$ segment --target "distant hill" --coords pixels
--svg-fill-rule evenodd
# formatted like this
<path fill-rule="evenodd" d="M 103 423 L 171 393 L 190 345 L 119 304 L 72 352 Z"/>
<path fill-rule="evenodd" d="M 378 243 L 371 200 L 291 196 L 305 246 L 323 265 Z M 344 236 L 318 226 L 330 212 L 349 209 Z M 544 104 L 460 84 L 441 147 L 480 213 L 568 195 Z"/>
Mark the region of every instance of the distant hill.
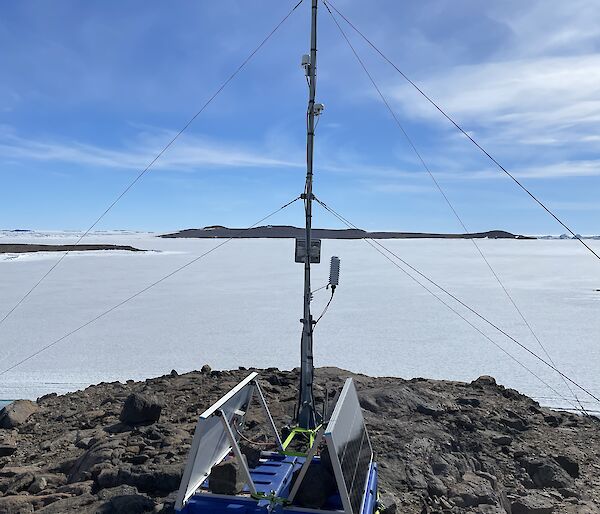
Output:
<path fill-rule="evenodd" d="M 135 252 L 141 252 L 145 251 L 130 246 L 107 244 L 82 244 L 78 245 L 70 244 L 16 244 L 12 243 L 6 244 L 2 243 L 0 246 L 0 254 L 9 253 L 22 253 L 45 252 L 88 251 L 111 250 L 121 250 Z"/>
<path fill-rule="evenodd" d="M 367 238 L 374 239 L 422 239 L 426 238 L 435 239 L 535 239 L 535 237 L 517 235 L 501 230 L 495 230 L 484 232 L 461 234 L 422 233 L 406 232 L 371 232 L 355 229 L 316 229 L 312 230 L 312 237 L 323 239 L 363 239 Z M 160 235 L 164 238 L 288 238 L 304 238 L 304 229 L 292 226 L 282 225 L 272 225 L 257 227 L 249 229 L 231 228 L 216 225 L 197 229 L 186 229 L 173 233 Z"/>
<path fill-rule="evenodd" d="M 583 235 L 577 234 L 576 237 L 569 234 L 563 234 L 561 235 L 549 235 L 537 236 L 536 239 L 551 240 L 562 240 L 579 239 L 600 240 L 600 235 Z"/>

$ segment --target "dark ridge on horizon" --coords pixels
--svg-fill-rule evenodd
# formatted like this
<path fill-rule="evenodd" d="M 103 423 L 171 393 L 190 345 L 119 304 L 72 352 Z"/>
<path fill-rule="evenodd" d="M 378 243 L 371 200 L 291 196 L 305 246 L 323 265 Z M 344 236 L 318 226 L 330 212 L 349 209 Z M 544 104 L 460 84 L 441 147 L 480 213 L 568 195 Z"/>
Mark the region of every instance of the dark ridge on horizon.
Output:
<path fill-rule="evenodd" d="M 531 236 L 517 235 L 501 230 L 494 230 L 483 232 L 455 234 L 412 232 L 380 231 L 370 232 L 357 229 L 328 229 L 312 228 L 312 235 L 318 239 L 347 239 L 351 240 L 364 239 L 422 239 L 426 238 L 435 239 L 524 239 L 528 240 L 537 238 Z M 173 233 L 163 234 L 158 237 L 165 238 L 274 238 L 278 239 L 285 238 L 304 238 L 304 229 L 287 225 L 271 225 L 256 227 L 250 229 L 230 228 L 218 225 L 201 228 L 181 230 Z"/>
<path fill-rule="evenodd" d="M 127 245 L 99 244 L 82 244 L 78 245 L 70 244 L 24 244 L 0 243 L 0 254 L 13 253 L 53 252 L 74 251 L 87 251 L 110 250 L 121 250 L 135 252 L 142 252 L 146 251 Z"/>

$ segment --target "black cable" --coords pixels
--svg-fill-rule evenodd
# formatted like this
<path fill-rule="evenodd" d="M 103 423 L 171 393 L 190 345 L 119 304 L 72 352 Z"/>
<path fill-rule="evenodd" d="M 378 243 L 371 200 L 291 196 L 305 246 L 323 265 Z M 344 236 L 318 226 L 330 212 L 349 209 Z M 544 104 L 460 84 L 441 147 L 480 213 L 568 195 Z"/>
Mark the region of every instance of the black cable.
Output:
<path fill-rule="evenodd" d="M 522 183 L 485 149 L 429 96 L 413 81 L 403 72 L 342 13 L 332 4 L 330 0 L 323 0 L 324 4 L 331 7 L 353 30 L 387 62 L 410 84 L 432 105 L 483 153 L 502 171 L 526 193 L 576 239 L 591 253 L 600 260 L 600 255 L 587 244 L 564 222 L 555 214 Z"/>
<path fill-rule="evenodd" d="M 418 275 L 455 301 L 463 307 L 497 331 L 512 341 L 535 358 L 562 376 L 572 384 L 600 403 L 600 399 L 586 388 L 582 386 L 562 372 L 550 363 L 538 355 L 504 330 L 489 320 L 477 311 L 448 290 L 439 284 L 386 247 L 378 241 L 365 239 L 369 244 L 373 243 L 402 263 Z M 317 198 L 314 200 L 325 209 L 349 227 L 359 230 L 361 229 L 352 223 Z M 403 272 L 437 298 L 449 308 L 477 330 L 475 326 L 454 309 L 441 299 L 404 269 L 398 266 Z M 551 389 L 560 396 L 558 392 L 546 384 Z M 515 358 L 515 359 L 521 366 L 523 364 Z M 388 256 L 388 260 L 392 260 Z"/>
<path fill-rule="evenodd" d="M 332 286 L 331 294 L 330 298 L 321 314 L 320 315 L 315 322 L 315 326 L 317 325 L 320 320 L 321 320 L 328 310 L 331 304 L 334 297 L 335 290 L 335 286 Z"/>
<path fill-rule="evenodd" d="M 465 233 L 470 233 L 465 224 L 438 181 L 427 164 L 393 109 L 372 75 L 369 71 L 345 32 L 330 9 L 326 2 L 324 2 L 327 9 L 334 23 L 372 84 L 379 96 L 404 136 L 423 167 L 430 177 L 452 212 L 462 227 Z M 543 344 L 524 315 L 477 243 L 474 238 L 470 238 L 470 240 L 513 306 L 517 313 L 541 348 L 548 360 L 555 366 L 556 365 Z M 582 413 L 585 413 L 584 407 L 579 401 L 579 399 L 567 381 L 561 377 L 565 385 L 578 404 L 580 405 Z"/>
<path fill-rule="evenodd" d="M 0 376 L 14 369 L 64 340 L 112 312 L 152 288 L 212 253 L 216 250 L 227 244 L 249 230 L 283 210 L 301 198 L 298 197 L 272 212 L 245 229 L 240 230 L 234 235 L 183 265 L 159 279 L 105 311 L 95 317 L 89 321 L 48 344 L 4 370 L 0 371 Z"/>
<path fill-rule="evenodd" d="M 375 245 L 376 241 L 365 237 L 364 241 L 368 244 L 407 276 L 430 294 L 446 307 L 460 318 L 482 336 L 533 376 L 557 395 L 564 401 L 572 405 L 575 410 L 579 408 L 569 399 L 565 397 L 537 374 L 500 345 L 464 316 L 437 294 L 413 276 L 383 251 Z M 343 223 L 349 227 L 353 226 L 345 220 L 342 216 L 335 213 L 323 204 L 317 200 L 322 206 Z"/>
<path fill-rule="evenodd" d="M 303 0 L 300 0 L 290 11 L 260 43 L 237 68 L 222 84 L 215 92 L 183 127 L 162 149 L 154 158 L 118 196 L 94 222 L 79 238 L 73 245 L 78 245 L 89 233 L 127 193 L 150 169 L 194 121 L 212 102 L 241 71 L 247 64 L 275 33 L 299 6 Z M 53 271 L 64 259 L 72 251 L 68 249 L 48 270 L 27 292 L 0 320 L 0 326 L 29 296 Z"/>

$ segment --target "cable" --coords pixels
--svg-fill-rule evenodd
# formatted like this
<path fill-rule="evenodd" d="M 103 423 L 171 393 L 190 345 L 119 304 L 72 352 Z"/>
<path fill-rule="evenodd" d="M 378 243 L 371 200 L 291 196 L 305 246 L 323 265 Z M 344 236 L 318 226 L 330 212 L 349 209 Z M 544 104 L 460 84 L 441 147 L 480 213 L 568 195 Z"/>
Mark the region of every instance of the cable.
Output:
<path fill-rule="evenodd" d="M 564 222 L 555 214 L 523 184 L 486 150 L 465 130 L 413 81 L 403 72 L 342 13 L 332 4 L 330 0 L 323 0 L 324 4 L 331 7 L 354 31 L 386 61 L 433 106 L 458 130 L 466 137 L 483 153 L 503 172 L 552 217 L 590 252 L 600 261 L 600 255 L 587 244 Z"/>
<path fill-rule="evenodd" d="M 242 439 L 248 443 L 253 445 L 266 447 L 269 448 L 274 448 L 278 445 L 276 443 L 251 440 L 251 439 L 247 437 L 241 432 L 239 430 L 237 426 L 234 427 L 234 428 L 238 436 Z"/>
<path fill-rule="evenodd" d="M 236 239 L 242 234 L 275 215 L 300 199 L 300 197 L 298 197 L 267 215 L 250 226 L 240 230 L 234 235 L 183 265 L 159 279 L 132 295 L 73 330 L 48 344 L 9 367 L 0 372 L 1 376 L 33 358 L 95 322 L 152 288 L 212 253 L 223 246 Z"/>
<path fill-rule="evenodd" d="M 561 398 L 564 401 L 572 405 L 575 410 L 579 408 L 569 399 L 565 397 L 544 380 L 537 374 L 500 345 L 464 316 L 437 294 L 409 273 L 383 251 L 375 245 L 376 241 L 372 239 L 365 238 L 364 241 L 368 244 L 401 271 L 413 281 L 424 289 L 446 307 L 464 321 L 471 327 L 505 354 Z M 325 207 L 328 211 L 345 224 L 351 226 L 344 218 Z M 322 206 L 322 203 L 317 200 Z"/>
<path fill-rule="evenodd" d="M 370 240 L 375 244 L 390 254 L 401 262 L 406 266 L 454 300 L 466 309 L 506 337 L 511 340 L 538 360 L 558 373 L 587 394 L 600 403 L 600 398 L 599 398 L 546 361 L 502 329 L 479 313 L 473 308 L 468 305 L 455 295 L 431 279 L 422 272 L 403 259 L 395 253 L 390 250 L 377 240 Z M 350 228 L 360 229 L 338 213 L 316 198 L 318 203 Z"/>
<path fill-rule="evenodd" d="M 371 73 L 369 71 L 345 32 L 336 19 L 326 2 L 324 2 L 327 9 L 332 19 L 360 65 L 372 84 L 384 104 L 420 162 L 422 166 L 429 176 L 463 229 L 466 234 L 470 233 L 465 224 L 443 189 L 422 156 L 385 96 L 382 92 Z M 517 313 L 541 348 L 548 360 L 555 366 L 556 365 L 543 344 L 505 286 L 477 243 L 474 238 L 470 238 L 470 240 L 513 306 Z M 583 413 L 585 412 L 583 407 L 574 391 L 564 377 L 561 377 L 565 385 L 580 406 Z"/>
<path fill-rule="evenodd" d="M 334 296 L 335 290 L 335 286 L 332 286 L 331 295 L 331 296 L 324 309 L 320 315 L 314 323 L 315 327 L 318 323 L 323 317 L 328 310 L 332 302 Z"/>
<path fill-rule="evenodd" d="M 501 328 L 489 320 L 448 290 L 439 284 L 396 254 L 390 250 L 377 240 L 368 240 L 369 244 L 373 243 L 391 255 L 418 275 L 455 301 L 463 307 L 497 331 L 512 341 L 535 358 L 562 376 L 572 384 L 600 403 L 600 398 L 595 395 L 587 389 L 579 384 L 548 362 Z M 350 228 L 361 230 L 356 226 L 316 197 L 315 201 L 339 220 Z M 431 293 L 432 292 L 405 270 L 398 266 L 401 270 L 420 285 Z M 475 328 L 470 322 L 454 309 L 449 307 L 465 321 Z M 432 294 L 448 307 L 448 304 L 444 302 L 434 293 Z M 549 387 L 560 396 L 560 394 L 546 384 Z M 387 256 L 388 260 L 393 260 Z"/>
<path fill-rule="evenodd" d="M 93 223 L 79 238 L 74 245 L 78 245 L 89 233 L 128 192 L 149 170 L 195 120 L 242 70 L 246 65 L 266 43 L 301 4 L 303 0 L 300 0 L 290 11 L 260 43 L 236 69 L 194 115 L 135 178 L 117 197 Z M 0 326 L 29 296 L 53 271 L 64 259 L 72 251 L 70 250 L 64 253 L 32 287 L 27 292 L 0 320 Z"/>
<path fill-rule="evenodd" d="M 557 395 L 564 401 L 572 405 L 575 410 L 579 408 L 569 399 L 565 397 L 532 370 L 520 361 L 480 329 L 448 303 L 445 301 L 433 291 L 409 273 L 379 248 L 375 245 L 376 241 L 372 239 L 366 238 L 363 240 L 412 280 L 424 289 L 481 335 L 533 376 Z M 335 213 L 318 200 L 315 200 L 338 219 L 348 226 L 352 225 L 341 216 Z"/>

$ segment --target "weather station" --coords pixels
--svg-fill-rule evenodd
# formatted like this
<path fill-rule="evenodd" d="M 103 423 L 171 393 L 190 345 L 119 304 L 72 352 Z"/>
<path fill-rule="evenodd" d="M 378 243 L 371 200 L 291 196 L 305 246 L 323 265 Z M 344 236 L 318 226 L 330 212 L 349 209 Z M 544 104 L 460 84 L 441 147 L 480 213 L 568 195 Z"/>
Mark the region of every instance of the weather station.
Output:
<path fill-rule="evenodd" d="M 304 279 L 300 377 L 293 428 L 277 429 L 255 371 L 199 416 L 176 503 L 176 511 L 181 514 L 212 513 L 278 513 L 333 512 L 349 514 L 371 514 L 377 510 L 377 467 L 353 380 L 347 379 L 332 410 L 326 404 L 318 413 L 313 392 L 314 373 L 313 352 L 313 335 L 316 322 L 311 312 L 311 265 L 321 262 L 321 240 L 312 238 L 313 168 L 315 119 L 323 113 L 324 105 L 316 102 L 317 32 L 318 0 L 311 0 L 311 53 L 302 57 L 301 64 L 305 72 L 309 91 L 307 115 L 307 169 L 305 187 L 300 197 L 304 202 L 305 216 L 305 235 L 296 240 L 295 261 L 304 265 Z M 276 448 L 272 451 L 259 451 L 250 458 L 241 447 L 249 411 L 254 397 L 259 403 Z M 333 256 L 330 263 L 329 287 L 331 294 L 327 309 L 339 284 L 340 258 Z"/>

